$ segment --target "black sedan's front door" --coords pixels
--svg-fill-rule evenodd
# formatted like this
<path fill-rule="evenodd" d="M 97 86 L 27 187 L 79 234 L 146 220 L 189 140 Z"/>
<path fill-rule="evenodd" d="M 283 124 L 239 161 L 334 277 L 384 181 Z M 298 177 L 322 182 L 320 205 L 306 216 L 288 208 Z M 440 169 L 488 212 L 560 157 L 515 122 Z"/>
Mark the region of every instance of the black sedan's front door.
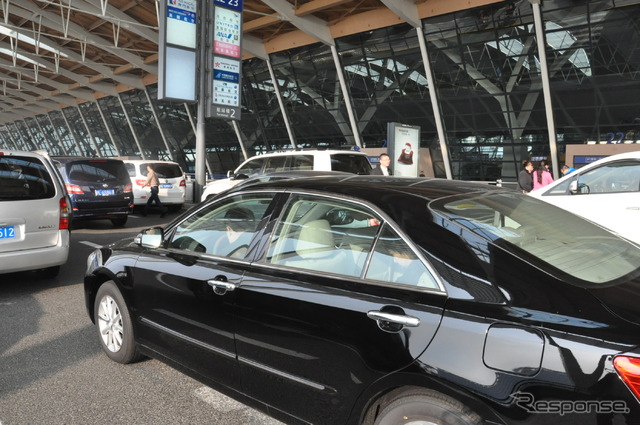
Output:
<path fill-rule="evenodd" d="M 227 197 L 216 203 L 205 206 L 174 227 L 161 248 L 147 250 L 141 254 L 133 271 L 133 288 L 137 337 L 140 342 L 151 349 L 208 379 L 233 388 L 239 388 L 239 379 L 234 338 L 233 305 L 234 297 L 233 288 L 240 283 L 251 258 L 253 246 L 261 233 L 261 222 L 273 199 L 262 194 L 246 194 Z"/>

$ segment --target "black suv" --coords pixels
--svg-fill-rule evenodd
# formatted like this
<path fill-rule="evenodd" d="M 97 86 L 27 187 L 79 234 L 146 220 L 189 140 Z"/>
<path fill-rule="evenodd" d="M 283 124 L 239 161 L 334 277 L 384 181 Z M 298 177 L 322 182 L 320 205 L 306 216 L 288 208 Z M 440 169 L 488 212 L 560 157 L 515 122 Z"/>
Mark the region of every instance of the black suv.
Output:
<path fill-rule="evenodd" d="M 71 200 L 73 211 L 73 219 L 110 219 L 114 226 L 125 226 L 128 216 L 133 210 L 133 200 L 132 185 L 126 168 L 123 161 L 115 159 L 74 157 L 55 157 L 53 159 L 65 182 L 67 191 Z"/>

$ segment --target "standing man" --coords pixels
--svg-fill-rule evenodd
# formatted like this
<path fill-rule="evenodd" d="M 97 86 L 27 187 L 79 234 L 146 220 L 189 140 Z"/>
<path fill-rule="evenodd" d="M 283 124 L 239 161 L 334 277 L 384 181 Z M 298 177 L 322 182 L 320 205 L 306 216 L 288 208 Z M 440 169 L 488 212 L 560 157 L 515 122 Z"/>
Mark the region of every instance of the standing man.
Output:
<path fill-rule="evenodd" d="M 371 175 L 380 175 L 391 176 L 392 174 L 391 170 L 389 167 L 391 161 L 389 155 L 385 153 L 381 153 L 379 157 L 379 165 L 371 171 Z"/>
<path fill-rule="evenodd" d="M 159 180 L 152 165 L 148 163 L 147 168 L 148 172 L 146 181 L 145 186 L 150 186 L 150 195 L 146 204 L 145 209 L 143 214 L 145 217 L 148 213 L 149 208 L 153 202 L 161 209 L 160 217 L 162 218 L 166 216 L 168 208 L 163 205 L 160 200 L 158 195 L 159 191 Z"/>

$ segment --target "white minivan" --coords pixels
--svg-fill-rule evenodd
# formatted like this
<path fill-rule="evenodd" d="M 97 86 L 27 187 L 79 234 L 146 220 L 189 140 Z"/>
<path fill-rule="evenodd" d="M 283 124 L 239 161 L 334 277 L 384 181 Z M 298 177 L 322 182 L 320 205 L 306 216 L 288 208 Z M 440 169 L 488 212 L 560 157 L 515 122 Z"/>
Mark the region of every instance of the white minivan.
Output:
<path fill-rule="evenodd" d="M 145 186 L 148 171 L 146 166 L 151 164 L 159 178 L 160 185 L 158 194 L 161 202 L 171 210 L 176 211 L 182 208 L 186 199 L 186 183 L 184 173 L 179 164 L 170 161 L 154 160 L 141 160 L 123 159 L 131 180 L 133 188 L 134 200 L 134 206 L 143 206 L 147 203 L 150 193 L 150 188 Z"/>
<path fill-rule="evenodd" d="M 67 262 L 70 238 L 69 230 L 71 202 L 67 194 L 61 177 L 47 156 L 38 153 L 0 149 L 0 274 L 24 271 L 36 270 L 44 277 L 51 278 L 57 275 L 61 266 Z"/>

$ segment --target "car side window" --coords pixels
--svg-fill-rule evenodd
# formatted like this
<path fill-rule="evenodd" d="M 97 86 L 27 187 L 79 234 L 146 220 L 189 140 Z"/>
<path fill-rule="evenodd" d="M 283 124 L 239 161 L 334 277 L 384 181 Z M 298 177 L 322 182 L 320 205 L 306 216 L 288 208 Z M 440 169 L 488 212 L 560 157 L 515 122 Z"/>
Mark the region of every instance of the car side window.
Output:
<path fill-rule="evenodd" d="M 258 225 L 265 213 L 272 199 L 263 195 L 239 195 L 211 205 L 197 212 L 177 226 L 169 244 L 169 248 L 232 258 L 244 258 L 247 252 L 251 241 L 258 230 Z"/>
<path fill-rule="evenodd" d="M 578 190 L 581 194 L 594 193 L 638 192 L 640 189 L 640 164 L 637 162 L 616 162 L 586 172 L 579 177 L 578 184 Z"/>
<path fill-rule="evenodd" d="M 288 170 L 313 170 L 314 164 L 314 157 L 311 155 L 296 155 L 291 157 L 292 162 Z"/>
<path fill-rule="evenodd" d="M 366 259 L 370 251 L 381 221 L 378 216 L 359 205 L 318 197 L 295 195 L 290 200 L 270 244 L 267 256 L 267 263 L 310 270 L 360 277 L 366 264 Z"/>
<path fill-rule="evenodd" d="M 285 164 L 288 156 L 275 156 L 273 157 L 266 158 L 265 165 L 264 173 L 285 171 Z"/>
<path fill-rule="evenodd" d="M 264 164 L 264 158 L 260 158 L 251 160 L 241 167 L 235 174 L 241 174 L 250 177 L 257 174 L 261 173 L 263 162 Z"/>
<path fill-rule="evenodd" d="M 385 224 L 377 241 L 365 278 L 370 279 L 436 289 L 440 288 L 431 273 L 420 259 L 407 243 L 389 226 Z"/>

